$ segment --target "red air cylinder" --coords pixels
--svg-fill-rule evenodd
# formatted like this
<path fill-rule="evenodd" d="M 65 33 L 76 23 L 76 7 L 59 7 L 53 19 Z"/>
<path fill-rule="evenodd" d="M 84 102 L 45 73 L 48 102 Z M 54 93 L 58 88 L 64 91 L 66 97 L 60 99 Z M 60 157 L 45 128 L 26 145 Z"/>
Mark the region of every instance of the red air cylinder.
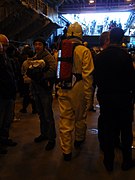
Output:
<path fill-rule="evenodd" d="M 60 83 L 61 83 L 61 87 L 67 89 L 72 87 L 72 74 L 73 58 L 73 54 L 75 46 L 79 45 L 78 44 L 77 42 L 70 39 L 64 39 L 62 42 L 61 47 L 61 51 L 60 49 L 58 53 L 58 57 L 57 74 L 57 78 Z"/>

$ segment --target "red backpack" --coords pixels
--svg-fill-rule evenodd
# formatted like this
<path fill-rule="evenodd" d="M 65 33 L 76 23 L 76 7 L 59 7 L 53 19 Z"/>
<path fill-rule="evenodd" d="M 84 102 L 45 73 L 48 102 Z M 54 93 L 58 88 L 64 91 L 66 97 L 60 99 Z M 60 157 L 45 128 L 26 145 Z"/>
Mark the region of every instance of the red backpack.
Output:
<path fill-rule="evenodd" d="M 73 58 L 73 53 L 76 46 L 80 44 L 79 43 L 72 39 L 64 39 L 63 41 L 62 39 L 61 50 L 58 51 L 58 56 L 57 73 L 57 79 L 61 88 L 65 89 L 69 89 L 72 88 L 72 77 L 73 73 L 72 75 Z"/>

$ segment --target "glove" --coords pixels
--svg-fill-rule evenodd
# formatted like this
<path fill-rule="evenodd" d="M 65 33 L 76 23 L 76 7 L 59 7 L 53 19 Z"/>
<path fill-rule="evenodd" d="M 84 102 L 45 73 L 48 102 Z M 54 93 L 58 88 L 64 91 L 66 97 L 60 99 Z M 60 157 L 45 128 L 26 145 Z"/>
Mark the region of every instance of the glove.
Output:
<path fill-rule="evenodd" d="M 28 68 L 27 73 L 26 73 L 28 77 L 35 81 L 40 81 L 43 77 L 44 74 L 43 73 L 42 69 L 37 67 L 32 67 L 34 68 Z"/>

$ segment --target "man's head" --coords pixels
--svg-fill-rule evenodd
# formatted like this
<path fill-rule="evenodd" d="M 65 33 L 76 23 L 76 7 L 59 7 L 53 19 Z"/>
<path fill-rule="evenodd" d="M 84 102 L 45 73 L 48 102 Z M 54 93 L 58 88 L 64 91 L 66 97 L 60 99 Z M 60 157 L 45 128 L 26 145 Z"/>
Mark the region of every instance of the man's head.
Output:
<path fill-rule="evenodd" d="M 28 45 L 24 45 L 24 46 L 22 50 L 21 55 L 22 55 L 24 59 L 31 58 L 33 57 L 33 52 L 32 48 Z"/>
<path fill-rule="evenodd" d="M 3 34 L 0 34 L 0 42 L 2 46 L 4 53 L 9 45 L 9 41 L 7 37 Z"/>
<path fill-rule="evenodd" d="M 110 35 L 110 43 L 113 44 L 121 44 L 124 36 L 124 30 L 120 29 L 122 28 L 117 27 L 112 29 L 111 28 Z"/>
<path fill-rule="evenodd" d="M 37 53 L 44 50 L 46 44 L 44 39 L 41 37 L 37 38 L 33 41 L 34 49 L 35 47 L 35 52 Z"/>
<path fill-rule="evenodd" d="M 109 45 L 110 41 L 110 36 L 109 38 L 110 32 L 108 31 L 103 32 L 100 36 L 99 40 L 100 44 L 100 46 L 104 49 Z"/>
<path fill-rule="evenodd" d="M 81 39 L 82 41 L 82 35 L 83 33 L 81 25 L 77 22 L 74 23 L 69 25 L 67 32 L 67 37 L 76 37 Z"/>

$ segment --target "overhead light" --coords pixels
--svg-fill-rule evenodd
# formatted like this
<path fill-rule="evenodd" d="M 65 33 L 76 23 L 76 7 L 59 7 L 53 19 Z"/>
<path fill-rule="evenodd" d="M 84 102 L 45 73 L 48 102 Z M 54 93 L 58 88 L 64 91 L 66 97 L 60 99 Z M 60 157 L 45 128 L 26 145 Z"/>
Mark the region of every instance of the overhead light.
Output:
<path fill-rule="evenodd" d="M 89 4 L 95 3 L 95 0 L 89 0 Z"/>

